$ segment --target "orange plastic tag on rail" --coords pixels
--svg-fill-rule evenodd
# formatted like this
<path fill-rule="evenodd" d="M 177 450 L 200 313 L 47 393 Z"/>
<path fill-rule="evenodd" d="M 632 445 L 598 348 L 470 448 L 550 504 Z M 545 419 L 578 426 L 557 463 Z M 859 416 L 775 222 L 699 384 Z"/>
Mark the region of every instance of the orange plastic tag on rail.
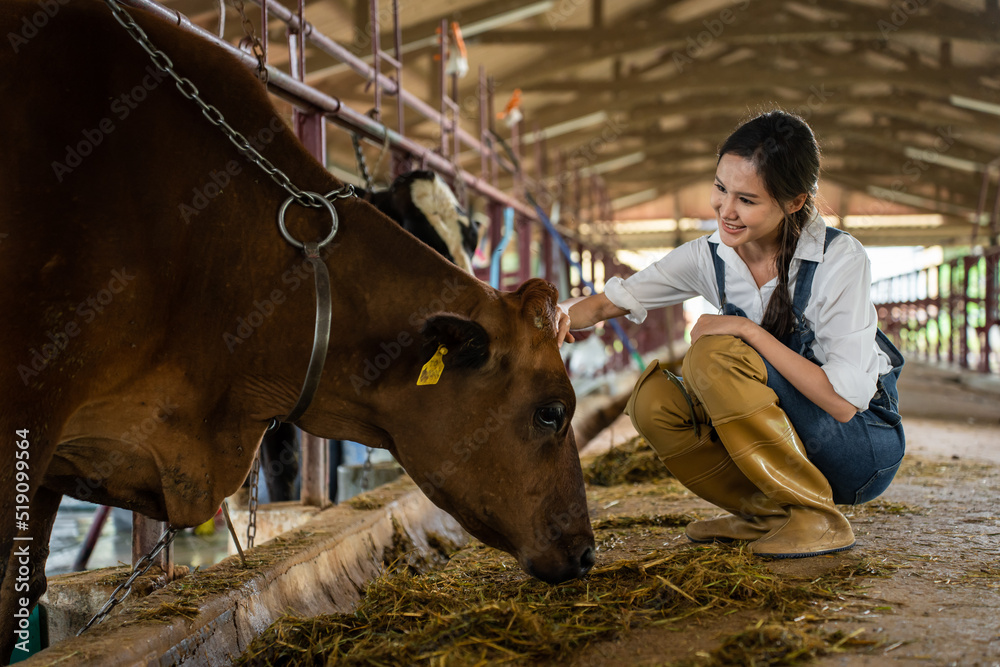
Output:
<path fill-rule="evenodd" d="M 432 385 L 438 382 L 443 372 L 444 368 L 443 356 L 449 351 L 441 344 L 431 358 L 422 368 L 416 384 L 419 385 Z"/>

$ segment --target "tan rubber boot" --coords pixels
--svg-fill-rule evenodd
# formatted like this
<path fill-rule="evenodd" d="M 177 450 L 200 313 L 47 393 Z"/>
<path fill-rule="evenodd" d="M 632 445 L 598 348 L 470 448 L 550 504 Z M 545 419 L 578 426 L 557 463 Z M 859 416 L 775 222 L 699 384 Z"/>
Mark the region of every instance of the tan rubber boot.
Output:
<path fill-rule="evenodd" d="M 850 523 L 834 505 L 830 485 L 826 478 L 806 457 L 805 450 L 786 414 L 776 405 L 771 405 L 748 417 L 727 422 L 715 428 L 737 466 L 770 499 L 786 507 L 790 511 L 787 519 L 747 548 L 756 555 L 784 558 L 812 556 L 844 550 L 854 546 L 855 540 Z"/>
<path fill-rule="evenodd" d="M 834 505 L 830 486 L 824 475 L 809 461 L 804 448 L 786 414 L 777 404 L 777 395 L 766 385 L 767 370 L 760 356 L 742 340 L 732 336 L 702 336 L 689 351 L 684 362 L 685 383 L 691 394 L 698 398 L 712 418 L 716 433 L 725 449 L 748 481 L 772 502 L 787 510 L 787 517 L 764 536 L 751 543 L 748 549 L 755 554 L 772 557 L 804 557 L 844 550 L 854 545 L 854 536 L 850 524 Z"/>
<path fill-rule="evenodd" d="M 625 410 L 636 429 L 653 448 L 671 473 L 686 487 L 704 499 L 732 513 L 727 517 L 692 522 L 686 529 L 687 536 L 695 542 L 753 540 L 763 536 L 787 519 L 788 512 L 757 489 L 738 468 L 710 425 L 700 403 L 686 392 L 679 378 L 665 374 L 654 360 L 638 380 Z"/>

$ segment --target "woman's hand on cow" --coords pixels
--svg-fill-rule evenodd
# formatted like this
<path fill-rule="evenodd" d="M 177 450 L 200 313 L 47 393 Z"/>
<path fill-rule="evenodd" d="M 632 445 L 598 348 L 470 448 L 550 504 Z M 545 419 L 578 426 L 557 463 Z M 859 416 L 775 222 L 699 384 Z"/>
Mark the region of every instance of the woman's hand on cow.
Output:
<path fill-rule="evenodd" d="M 571 298 L 557 305 L 561 313 L 557 329 L 557 342 L 560 347 L 564 341 L 575 342 L 575 338 L 570 332 L 571 330 L 582 331 L 592 330 L 596 324 L 611 318 L 626 315 L 628 311 L 616 306 L 603 294 Z M 572 308 L 573 314 L 569 314 Z"/>
<path fill-rule="evenodd" d="M 561 347 L 564 342 L 575 342 L 575 337 L 570 333 L 571 319 L 568 311 L 568 307 L 563 304 L 559 304 L 559 319 L 557 325 L 557 332 L 556 336 L 558 346 Z"/>

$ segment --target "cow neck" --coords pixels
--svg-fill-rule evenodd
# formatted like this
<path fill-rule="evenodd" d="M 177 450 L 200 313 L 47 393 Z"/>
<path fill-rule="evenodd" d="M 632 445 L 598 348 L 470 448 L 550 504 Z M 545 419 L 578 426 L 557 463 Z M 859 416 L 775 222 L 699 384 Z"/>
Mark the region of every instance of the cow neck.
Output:
<path fill-rule="evenodd" d="M 339 221 L 337 213 L 329 199 L 336 198 L 344 198 L 354 196 L 353 186 L 348 185 L 325 196 L 317 195 L 331 216 L 331 230 L 322 241 L 304 243 L 297 240 L 288 232 L 285 222 L 285 214 L 288 208 L 297 198 L 293 195 L 287 198 L 279 209 L 278 218 L 280 232 L 288 243 L 301 249 L 307 261 L 313 268 L 316 298 L 316 313 L 313 344 L 305 378 L 297 400 L 286 416 L 280 419 L 276 416 L 272 420 L 268 430 L 275 428 L 278 421 L 293 423 L 301 418 L 313 400 L 321 379 L 329 346 L 332 315 L 332 294 L 328 269 L 320 254 L 322 249 L 333 240 L 339 229 Z M 302 193 L 315 195 L 317 193 Z"/>
<path fill-rule="evenodd" d="M 323 372 L 329 343 L 332 312 L 332 301 L 329 274 L 319 252 L 334 239 L 338 230 L 338 217 L 330 199 L 356 196 L 351 185 L 347 185 L 324 196 L 314 192 L 304 191 L 294 185 L 286 174 L 266 160 L 243 135 L 228 124 L 220 111 L 203 100 L 198 89 L 192 81 L 182 76 L 174 69 L 172 60 L 152 43 L 148 36 L 115 0 L 104 0 L 114 17 L 137 43 L 151 56 L 154 65 L 168 74 L 177 82 L 178 90 L 200 108 L 208 121 L 214 125 L 248 158 L 288 192 L 289 196 L 279 208 L 278 218 L 280 230 L 286 241 L 302 250 L 307 261 L 312 265 L 316 291 L 316 317 L 313 344 L 306 375 L 296 403 L 280 421 L 293 422 L 301 418 L 313 400 Z M 331 229 L 327 237 L 318 242 L 303 243 L 293 238 L 285 228 L 285 213 L 293 201 L 307 207 L 326 208 L 331 217 Z M 273 428 L 280 418 L 274 417 L 269 428 Z M 260 65 L 262 73 L 266 71 L 261 60 Z"/>

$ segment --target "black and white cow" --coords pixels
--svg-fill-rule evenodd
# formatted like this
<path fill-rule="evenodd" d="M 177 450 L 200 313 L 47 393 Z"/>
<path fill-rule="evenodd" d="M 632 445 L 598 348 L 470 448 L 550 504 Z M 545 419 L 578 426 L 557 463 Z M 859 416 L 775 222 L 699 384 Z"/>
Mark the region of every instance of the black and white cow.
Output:
<path fill-rule="evenodd" d="M 462 209 L 455 195 L 439 175 L 431 171 L 416 170 L 398 176 L 387 190 L 361 192 L 362 196 L 412 234 L 468 273 L 473 273 L 472 261 L 479 239 L 479 223 L 471 219 L 467 212 Z"/>
<path fill-rule="evenodd" d="M 405 229 L 468 273 L 473 274 L 472 260 L 479 241 L 479 223 L 473 220 L 462 210 L 454 193 L 436 173 L 424 170 L 417 170 L 399 175 L 387 190 L 375 191 L 358 190 L 359 195 L 397 222 Z M 292 500 L 295 496 L 295 482 L 299 472 L 295 428 L 289 424 L 281 424 L 277 429 L 266 433 L 261 444 L 262 470 L 272 502 Z"/>

